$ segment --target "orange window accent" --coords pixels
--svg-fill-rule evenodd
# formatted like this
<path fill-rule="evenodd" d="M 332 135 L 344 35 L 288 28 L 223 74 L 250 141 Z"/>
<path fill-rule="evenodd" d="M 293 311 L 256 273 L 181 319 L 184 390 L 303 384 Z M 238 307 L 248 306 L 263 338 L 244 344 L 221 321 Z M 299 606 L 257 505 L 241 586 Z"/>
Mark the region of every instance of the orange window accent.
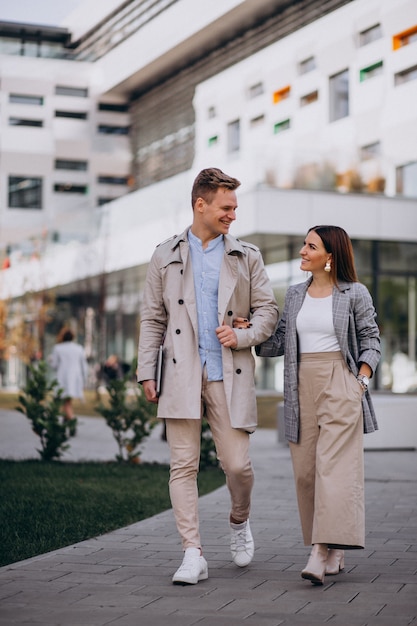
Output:
<path fill-rule="evenodd" d="M 417 25 L 416 25 L 393 36 L 393 50 L 396 50 L 407 45 L 413 41 L 417 40 Z"/>
<path fill-rule="evenodd" d="M 282 100 L 283 100 L 289 97 L 291 89 L 291 86 L 287 86 L 283 88 L 274 92 L 273 95 L 273 103 L 276 104 Z"/>

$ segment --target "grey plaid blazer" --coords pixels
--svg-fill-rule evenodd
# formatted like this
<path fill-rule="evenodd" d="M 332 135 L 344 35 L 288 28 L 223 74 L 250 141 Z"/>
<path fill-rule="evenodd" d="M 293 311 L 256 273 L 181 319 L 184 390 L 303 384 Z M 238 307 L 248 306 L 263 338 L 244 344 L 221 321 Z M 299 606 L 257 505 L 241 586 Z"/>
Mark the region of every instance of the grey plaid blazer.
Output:
<path fill-rule="evenodd" d="M 356 376 L 361 362 L 367 363 L 374 373 L 380 358 L 380 347 L 379 330 L 375 320 L 376 314 L 371 296 L 366 287 L 360 283 L 339 283 L 338 287 L 334 287 L 332 297 L 333 320 L 336 336 L 343 356 L 350 371 Z M 282 316 L 274 335 L 256 347 L 256 353 L 260 356 L 268 357 L 284 355 L 284 404 L 285 436 L 289 441 L 297 442 L 299 435 L 298 365 L 298 346 L 296 326 L 296 320 L 312 278 L 305 282 L 289 287 L 287 292 Z M 378 429 L 376 418 L 369 391 L 363 395 L 362 402 L 365 434 Z"/>

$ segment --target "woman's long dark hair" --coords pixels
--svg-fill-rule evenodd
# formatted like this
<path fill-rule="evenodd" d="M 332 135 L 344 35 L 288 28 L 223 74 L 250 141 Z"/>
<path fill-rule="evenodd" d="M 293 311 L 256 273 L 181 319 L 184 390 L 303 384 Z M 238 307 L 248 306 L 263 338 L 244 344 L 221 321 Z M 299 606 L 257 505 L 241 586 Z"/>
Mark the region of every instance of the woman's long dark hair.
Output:
<path fill-rule="evenodd" d="M 359 282 L 355 267 L 353 249 L 351 241 L 348 235 L 344 229 L 340 227 L 332 225 L 320 225 L 310 228 L 308 232 L 313 231 L 320 237 L 327 252 L 332 254 L 331 267 L 330 275 L 336 285 L 339 281 L 348 282 Z"/>
<path fill-rule="evenodd" d="M 72 330 L 68 327 L 63 327 L 60 331 L 58 335 L 57 342 L 59 343 L 64 342 L 73 341 L 75 335 L 74 334 Z"/>

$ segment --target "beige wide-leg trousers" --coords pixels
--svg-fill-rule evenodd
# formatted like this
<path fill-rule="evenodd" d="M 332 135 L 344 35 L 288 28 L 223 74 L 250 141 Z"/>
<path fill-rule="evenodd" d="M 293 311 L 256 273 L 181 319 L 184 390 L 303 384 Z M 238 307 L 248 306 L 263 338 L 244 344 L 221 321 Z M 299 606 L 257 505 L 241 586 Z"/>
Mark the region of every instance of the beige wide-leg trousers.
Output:
<path fill-rule="evenodd" d="M 290 444 L 301 525 L 305 545 L 324 543 L 330 546 L 348 549 L 364 547 L 365 524 L 364 511 L 363 418 L 361 400 L 363 392 L 355 376 L 349 370 L 340 352 L 300 354 L 299 371 L 300 433 L 299 442 Z"/>

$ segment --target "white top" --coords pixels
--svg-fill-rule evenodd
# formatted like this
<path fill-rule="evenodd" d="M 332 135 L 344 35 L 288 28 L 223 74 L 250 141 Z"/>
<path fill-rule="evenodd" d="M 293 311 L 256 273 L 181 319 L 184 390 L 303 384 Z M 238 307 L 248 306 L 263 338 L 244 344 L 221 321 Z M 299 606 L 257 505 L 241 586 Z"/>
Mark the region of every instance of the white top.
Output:
<path fill-rule="evenodd" d="M 307 293 L 297 317 L 296 324 L 298 336 L 300 353 L 311 353 L 339 351 L 340 349 L 335 333 L 333 322 L 332 307 L 332 295 L 322 298 L 313 298 Z"/>

